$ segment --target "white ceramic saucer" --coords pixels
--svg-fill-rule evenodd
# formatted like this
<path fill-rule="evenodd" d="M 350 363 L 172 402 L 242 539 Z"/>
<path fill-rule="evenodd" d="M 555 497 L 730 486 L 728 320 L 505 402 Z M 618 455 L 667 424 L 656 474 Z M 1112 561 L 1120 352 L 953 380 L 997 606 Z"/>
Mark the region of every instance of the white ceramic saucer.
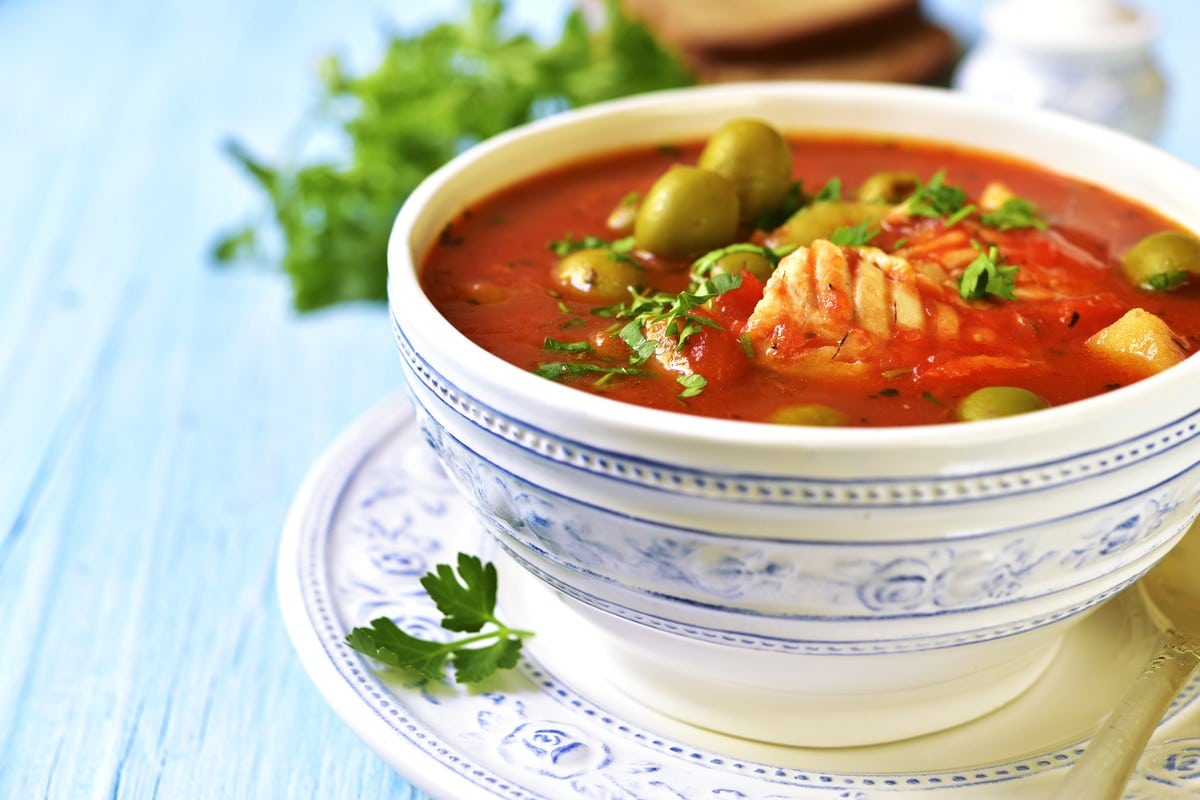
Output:
<path fill-rule="evenodd" d="M 633 702 L 607 680 L 606 659 L 587 630 L 554 595 L 510 564 L 481 530 L 422 439 L 406 399 L 397 395 L 372 409 L 346 431 L 312 469 L 288 516 L 279 552 L 278 581 L 284 620 L 301 661 L 330 705 L 371 748 L 421 789 L 438 798 L 669 800 L 869 800 L 916 795 L 949 800 L 1027 800 L 1047 796 L 1154 648 L 1155 636 L 1133 595 L 1117 597 L 1070 633 L 1053 665 L 1031 689 L 1009 705 L 984 718 L 955 729 L 902 742 L 848 749 L 785 748 L 734 738 L 675 722 Z M 418 580 L 438 563 L 453 562 L 459 550 L 495 560 L 500 570 L 500 616 L 511 624 L 536 630 L 518 669 L 495 677 L 485 686 L 468 690 L 453 683 L 422 685 L 385 670 L 342 644 L 348 630 L 384 614 L 408 630 L 439 636 L 438 616 Z M 1127 800 L 1200 798 L 1200 683 L 1198 678 L 1179 696 L 1128 787 Z"/>

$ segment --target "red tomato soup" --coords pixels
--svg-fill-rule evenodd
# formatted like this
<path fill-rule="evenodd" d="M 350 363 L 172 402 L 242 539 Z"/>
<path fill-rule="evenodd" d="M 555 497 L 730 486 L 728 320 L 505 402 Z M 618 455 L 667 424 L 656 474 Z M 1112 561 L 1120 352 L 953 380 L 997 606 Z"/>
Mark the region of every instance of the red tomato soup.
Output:
<path fill-rule="evenodd" d="M 922 141 L 831 136 L 788 139 L 786 193 L 773 189 L 764 206 L 719 166 L 699 171 L 704 141 L 621 152 L 544 173 L 472 205 L 451 222 L 423 259 L 421 280 L 428 297 L 454 326 L 480 346 L 519 367 L 614 400 L 709 417 L 794 424 L 892 426 L 952 422 L 1030 411 L 1111 391 L 1178 363 L 1200 344 L 1200 291 L 1187 268 L 1148 279 L 1122 262 L 1143 238 L 1179 227 L 1151 210 L 1099 188 L 1008 158 Z M 661 187 L 682 175 L 699 183 Z M 662 208 L 682 195 L 683 211 Z M 692 238 L 691 226 L 716 228 Z M 734 206 L 727 205 L 729 186 L 739 194 Z"/>

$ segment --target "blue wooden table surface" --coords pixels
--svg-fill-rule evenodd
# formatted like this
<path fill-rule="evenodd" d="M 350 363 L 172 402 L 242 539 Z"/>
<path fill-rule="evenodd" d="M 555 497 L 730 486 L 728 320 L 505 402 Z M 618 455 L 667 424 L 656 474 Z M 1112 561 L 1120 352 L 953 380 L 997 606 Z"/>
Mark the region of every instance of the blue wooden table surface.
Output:
<path fill-rule="evenodd" d="M 213 0 L 207 3 L 135 0 L 0 0 L 0 631 L 0 798 L 404 798 L 421 796 L 348 731 L 321 698 L 291 651 L 275 598 L 274 569 L 280 526 L 304 473 L 341 429 L 401 383 L 385 312 L 376 305 L 346 306 L 302 316 L 292 311 L 287 283 L 271 269 L 218 269 L 208 255 L 215 235 L 261 208 L 257 194 L 219 149 L 232 134 L 264 154 L 277 154 L 315 97 L 315 61 L 331 50 L 369 67 L 389 26 L 411 30 L 462 10 L 464 3 L 441 0 Z M 1189 0 L 1145 0 L 1164 23 L 1159 58 L 1172 86 L 1162 144 L 1200 164 L 1200 28 Z M 542 32 L 555 30 L 567 0 L 515 0 L 513 25 Z M 981 1 L 941 0 L 926 7 L 966 38 L 975 32 Z"/>

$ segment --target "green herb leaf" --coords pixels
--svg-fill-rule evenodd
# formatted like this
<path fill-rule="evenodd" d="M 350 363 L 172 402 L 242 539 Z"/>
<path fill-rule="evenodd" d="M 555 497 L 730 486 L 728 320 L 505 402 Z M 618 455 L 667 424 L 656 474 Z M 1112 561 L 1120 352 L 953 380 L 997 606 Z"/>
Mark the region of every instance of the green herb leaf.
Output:
<path fill-rule="evenodd" d="M 496 600 L 498 579 L 495 567 L 491 562 L 485 565 L 476 557 L 460 553 L 458 557 L 458 577 L 450 564 L 438 564 L 435 570 L 422 578 L 421 583 L 444 616 L 441 624 L 450 631 L 476 632 L 487 622 L 496 622 L 493 613 Z"/>
<path fill-rule="evenodd" d="M 356 627 L 346 636 L 346 644 L 353 649 L 386 665 L 414 671 L 422 678 L 435 680 L 444 677 L 443 667 L 452 651 L 445 643 L 423 640 L 412 636 L 400 630 L 392 620 L 385 616 L 372 620 L 370 628 Z"/>
<path fill-rule="evenodd" d="M 589 249 L 605 249 L 609 247 L 609 241 L 596 236 L 587 236 L 576 238 L 569 235 L 563 239 L 552 241 L 549 245 L 549 249 L 556 255 L 561 257 L 580 250 Z"/>
<path fill-rule="evenodd" d="M 728 255 L 738 253 L 751 253 L 760 255 L 767 259 L 774 268 L 782 258 L 796 249 L 797 245 L 791 244 L 784 244 L 773 248 L 746 242 L 740 242 L 710 251 L 694 261 L 691 270 L 691 275 L 694 280 L 702 279 L 710 274 L 714 265 L 722 258 Z"/>
<path fill-rule="evenodd" d="M 500 669 L 511 669 L 517 665 L 523 642 L 519 637 L 498 638 L 493 645 L 486 647 L 457 649 L 451 656 L 455 671 L 456 680 L 460 683 L 474 684 L 482 681 Z"/>
<path fill-rule="evenodd" d="M 545 337 L 543 344 L 543 349 L 548 351 L 571 352 L 586 352 L 592 349 L 590 343 L 586 341 L 577 341 L 567 342 L 555 339 L 551 337 Z"/>
<path fill-rule="evenodd" d="M 688 338 L 705 326 L 721 329 L 721 325 L 708 317 L 691 312 L 716 297 L 741 285 L 742 278 L 740 274 L 720 273 L 713 276 L 695 278 L 689 288 L 675 295 L 663 291 L 641 296 L 635 292 L 633 300 L 594 310 L 599 315 L 630 320 L 620 330 L 618 335 L 633 351 L 632 363 L 640 363 L 652 356 L 657 346 L 656 342 L 644 336 L 646 327 L 664 321 L 663 331 L 667 335 L 676 338 L 676 350 L 682 350 Z"/>
<path fill-rule="evenodd" d="M 461 683 L 476 683 L 488 677 L 498 669 L 514 667 L 517 663 L 523 640 L 533 635 L 528 631 L 511 628 L 496 618 L 494 611 L 499 580 L 494 565 L 460 552 L 457 561 L 457 572 L 448 564 L 438 564 L 434 571 L 422 577 L 421 583 L 443 616 L 441 626 L 451 631 L 477 634 L 450 642 L 431 641 L 418 638 L 404 632 L 390 618 L 375 618 L 368 627 L 355 627 L 346 637 L 346 645 L 386 665 L 413 671 L 423 679 L 442 679 L 447 660 L 454 666 L 456 680 Z M 479 633 L 486 626 L 492 626 L 489 630 Z"/>
<path fill-rule="evenodd" d="M 707 380 L 700 374 L 693 373 L 679 376 L 676 380 L 684 388 L 677 397 L 684 398 L 689 398 L 699 395 L 707 384 Z"/>
<path fill-rule="evenodd" d="M 639 364 L 644 362 L 654 355 L 658 345 L 654 340 L 647 338 L 644 334 L 642 320 L 635 318 L 622 327 L 617 334 L 633 352 L 632 363 Z"/>
<path fill-rule="evenodd" d="M 1016 229 L 1031 228 L 1039 230 L 1045 230 L 1049 224 L 1042 218 L 1036 205 L 1030 201 L 1019 197 L 1011 197 L 993 211 L 981 214 L 980 221 L 985 225 L 1002 231 Z"/>
<path fill-rule="evenodd" d="M 1186 270 L 1180 270 L 1178 271 L 1170 271 L 1154 274 L 1145 280 L 1144 287 L 1152 291 L 1168 291 L 1187 282 L 1190 277 L 1190 273 Z"/>
<path fill-rule="evenodd" d="M 552 380 L 559 380 L 577 377 L 588 374 L 600 374 L 606 376 L 634 376 L 647 374 L 643 370 L 627 366 L 608 366 L 579 362 L 553 362 L 540 365 L 532 371 L 535 375 Z"/>
<path fill-rule="evenodd" d="M 472 0 L 466 19 L 435 26 L 417 35 L 392 37 L 378 66 L 361 76 L 347 75 L 338 59 L 328 58 L 323 67 L 324 88 L 314 132 L 323 138 L 331 131 L 345 143 L 345 158 L 317 163 L 295 152 L 272 164 L 255 156 L 236 141 L 225 146 L 227 154 L 265 194 L 266 216 L 219 238 L 214 257 L 228 262 L 251 254 L 270 257 L 262 243 L 282 239 L 281 265 L 292 284 L 294 306 L 303 311 L 354 300 L 386 300 L 386 244 L 398 208 L 420 181 L 467 146 L 515 126 L 556 111 L 631 94 L 695 83 L 676 56 L 657 43 L 644 26 L 625 14 L 617 0 L 608 0 L 604 24 L 593 31 L 578 9 L 567 17 L 557 42 L 545 46 L 524 33 L 509 34 L 501 19 L 505 5 L 498 0 Z"/>
<path fill-rule="evenodd" d="M 835 176 L 827 181 L 827 182 L 817 193 L 813 198 L 811 202 L 836 201 L 841 199 L 842 188 L 841 179 Z"/>
<path fill-rule="evenodd" d="M 554 380 L 572 378 L 596 372 L 603 376 L 598 383 L 605 382 L 615 376 L 649 374 L 636 367 L 654 356 L 659 342 L 646 335 L 647 326 L 662 324 L 663 335 L 675 338 L 677 350 L 681 351 L 689 339 L 705 327 L 721 329 L 721 325 L 710 317 L 692 312 L 716 297 L 741 285 L 742 274 L 719 273 L 710 277 L 694 277 L 689 289 L 673 295 L 664 291 L 643 295 L 631 289 L 631 300 L 592 310 L 592 314 L 626 321 L 617 331 L 617 335 L 631 350 L 630 367 L 619 367 L 581 362 L 557 362 L 541 364 L 533 371 L 539 376 Z M 701 387 L 686 386 L 685 390 L 695 388 L 692 397 Z"/>
<path fill-rule="evenodd" d="M 611 241 L 595 236 L 588 236 L 577 238 L 568 235 L 564 239 L 552 241 L 549 245 L 549 249 L 557 256 L 562 257 L 581 250 L 605 250 L 607 255 L 611 260 L 630 264 L 641 268 L 641 264 L 630 255 L 635 245 L 634 237 L 630 236 Z"/>
<path fill-rule="evenodd" d="M 945 184 L 945 170 L 940 170 L 931 177 L 930 182 L 919 185 L 906 202 L 908 211 L 911 215 L 930 217 L 951 217 L 962 211 L 966 206 L 966 193 L 960 188 Z M 959 221 L 960 217 L 953 220 Z"/>
<path fill-rule="evenodd" d="M 960 278 L 959 285 L 960 296 L 965 299 L 983 299 L 989 295 L 1009 300 L 1015 300 L 1015 276 L 1018 271 L 1018 266 L 1001 266 L 1002 256 L 993 244 L 984 252 L 981 247 L 979 254 L 967 267 Z"/>
<path fill-rule="evenodd" d="M 868 220 L 864 220 L 853 226 L 839 228 L 830 235 L 830 242 L 839 246 L 865 246 L 880 232 L 878 228 L 873 228 Z"/>

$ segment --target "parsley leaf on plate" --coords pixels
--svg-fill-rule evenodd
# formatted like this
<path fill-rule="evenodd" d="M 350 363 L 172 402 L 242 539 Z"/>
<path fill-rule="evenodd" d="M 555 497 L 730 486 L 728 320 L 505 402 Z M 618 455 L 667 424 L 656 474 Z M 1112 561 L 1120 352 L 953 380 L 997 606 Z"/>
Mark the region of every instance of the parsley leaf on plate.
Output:
<path fill-rule="evenodd" d="M 498 576 L 494 565 L 460 552 L 457 561 L 457 573 L 450 564 L 440 564 L 420 582 L 443 616 L 441 626 L 447 630 L 475 635 L 445 642 L 425 640 L 406 633 L 391 619 L 384 617 L 373 619 L 369 627 L 356 627 L 346 636 L 346 645 L 386 665 L 412 671 L 423 679 L 438 680 L 444 677 L 446 663 L 452 664 L 458 683 L 477 683 L 499 670 L 516 666 L 524 639 L 533 636 L 532 632 L 509 627 L 495 616 L 498 585 Z"/>

